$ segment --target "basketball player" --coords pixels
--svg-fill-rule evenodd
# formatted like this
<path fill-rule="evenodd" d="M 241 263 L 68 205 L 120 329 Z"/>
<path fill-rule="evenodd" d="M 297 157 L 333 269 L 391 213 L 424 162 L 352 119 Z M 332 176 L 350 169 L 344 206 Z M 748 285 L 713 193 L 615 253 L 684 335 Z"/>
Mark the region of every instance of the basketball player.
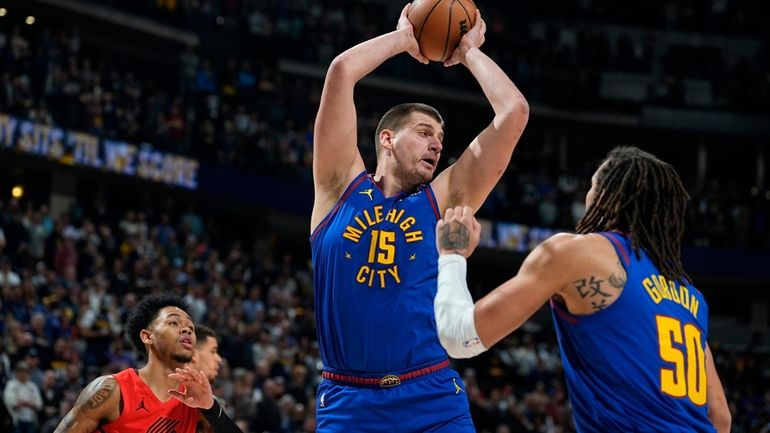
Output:
<path fill-rule="evenodd" d="M 477 355 L 513 331 L 550 299 L 577 432 L 590 432 L 730 432 L 731 416 L 707 341 L 708 306 L 681 266 L 680 245 L 688 196 L 674 167 L 634 147 L 622 147 L 612 150 L 592 178 L 592 186 L 586 197 L 587 212 L 577 225 L 577 234 L 558 234 L 543 242 L 526 258 L 517 275 L 474 304 L 465 281 L 465 259 L 478 244 L 480 227 L 469 207 L 449 209 L 437 229 L 437 244 L 440 249 L 438 291 L 434 306 L 440 340 L 452 357 L 463 358 Z"/>
<path fill-rule="evenodd" d="M 433 178 L 441 154 L 444 135 L 442 118 L 436 110 L 424 104 L 403 104 L 390 109 L 380 121 L 375 138 L 377 165 L 374 175 L 367 173 L 357 146 L 357 121 L 353 95 L 355 84 L 390 57 L 405 52 L 422 62 L 428 62 L 420 53 L 407 16 L 409 4 L 403 10 L 396 30 L 359 44 L 336 57 L 328 70 L 315 126 L 313 167 L 315 195 L 311 226 L 317 328 L 324 370 L 317 394 L 317 432 L 363 431 L 370 432 L 474 432 L 467 399 L 458 375 L 448 367 L 448 358 L 437 337 L 432 307 L 436 289 L 436 268 L 435 227 L 444 209 L 465 202 L 478 209 L 502 175 L 528 119 L 528 103 L 504 72 L 479 49 L 484 40 L 485 23 L 477 13 L 476 25 L 466 34 L 446 65 L 464 64 L 478 82 L 496 114 L 490 125 L 479 134 L 454 164 Z"/>
<path fill-rule="evenodd" d="M 206 376 L 210 384 L 218 375 L 219 369 L 222 363 L 222 359 L 218 352 L 218 344 L 216 332 L 208 326 L 203 325 L 199 325 L 195 328 L 196 338 L 196 342 L 195 349 L 190 366 L 197 371 L 202 371 Z"/>
<path fill-rule="evenodd" d="M 195 329 L 196 339 L 195 350 L 191 361 L 188 365 L 194 370 L 203 372 L 211 385 L 218 374 L 222 362 L 222 359 L 218 352 L 218 343 L 215 331 L 209 327 L 204 325 L 198 325 Z M 199 420 L 196 430 L 198 432 L 209 433 L 213 431 L 211 427 L 203 420 Z M 223 408 L 225 408 L 224 401 L 215 395 L 214 397 L 217 403 Z"/>
<path fill-rule="evenodd" d="M 193 433 L 201 414 L 217 433 L 233 433 L 241 431 L 214 400 L 208 380 L 202 372 L 183 365 L 191 361 L 196 341 L 195 330 L 183 300 L 175 296 L 163 295 L 152 295 L 139 302 L 128 321 L 127 330 L 136 349 L 148 356 L 148 363 L 140 369 L 127 369 L 113 375 L 100 377 L 91 382 L 80 395 L 75 405 L 56 428 L 55 433 L 144 433 L 148 431 L 174 431 L 178 433 Z"/>

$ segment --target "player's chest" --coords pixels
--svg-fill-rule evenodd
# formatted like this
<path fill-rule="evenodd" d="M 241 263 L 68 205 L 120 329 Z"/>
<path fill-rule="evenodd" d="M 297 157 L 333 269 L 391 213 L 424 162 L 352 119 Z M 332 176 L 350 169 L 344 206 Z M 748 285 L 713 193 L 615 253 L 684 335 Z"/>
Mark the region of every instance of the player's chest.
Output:
<path fill-rule="evenodd" d="M 384 288 L 399 284 L 420 269 L 431 267 L 436 258 L 435 235 L 436 218 L 431 209 L 402 202 L 374 203 L 370 206 L 351 207 L 342 211 L 336 220 L 335 229 L 330 231 L 330 248 L 326 251 L 356 283 L 371 287 Z"/>

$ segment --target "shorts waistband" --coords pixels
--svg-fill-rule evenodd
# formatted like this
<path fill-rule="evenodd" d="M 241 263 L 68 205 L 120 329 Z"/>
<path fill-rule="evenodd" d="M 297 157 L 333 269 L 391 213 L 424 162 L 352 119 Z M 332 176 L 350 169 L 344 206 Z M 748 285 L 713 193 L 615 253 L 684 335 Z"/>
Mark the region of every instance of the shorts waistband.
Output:
<path fill-rule="evenodd" d="M 388 388 L 397 386 L 406 381 L 437 372 L 449 366 L 449 360 L 447 359 L 437 363 L 422 368 L 397 375 L 390 374 L 380 377 L 363 377 L 340 374 L 327 371 L 322 371 L 322 378 L 348 385 L 356 386 L 379 388 Z"/>

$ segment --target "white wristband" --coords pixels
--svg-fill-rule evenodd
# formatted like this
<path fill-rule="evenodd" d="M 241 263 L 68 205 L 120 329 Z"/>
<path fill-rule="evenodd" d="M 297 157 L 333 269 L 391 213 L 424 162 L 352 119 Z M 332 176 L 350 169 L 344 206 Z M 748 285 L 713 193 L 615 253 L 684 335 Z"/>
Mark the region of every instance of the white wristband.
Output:
<path fill-rule="evenodd" d="M 479 338 L 474 324 L 474 303 L 467 286 L 466 277 L 467 265 L 464 257 L 456 254 L 439 256 L 437 293 L 434 303 L 434 309 L 438 333 L 440 342 L 450 356 L 454 358 L 467 358 L 475 356 L 487 350 Z"/>

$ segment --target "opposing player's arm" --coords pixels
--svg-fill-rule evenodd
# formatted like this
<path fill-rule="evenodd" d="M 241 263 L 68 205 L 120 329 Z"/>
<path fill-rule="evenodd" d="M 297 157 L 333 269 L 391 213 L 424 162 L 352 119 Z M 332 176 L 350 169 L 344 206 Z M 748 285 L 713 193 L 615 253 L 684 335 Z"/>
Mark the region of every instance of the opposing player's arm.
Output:
<path fill-rule="evenodd" d="M 101 423 L 112 421 L 119 416 L 120 396 L 120 390 L 117 381 L 111 376 L 101 376 L 93 381 L 82 391 L 73 407 L 62 420 L 53 433 L 90 433 L 96 430 Z"/>
<path fill-rule="evenodd" d="M 406 16 L 410 5 L 406 5 L 398 22 L 397 30 L 366 41 L 347 50 L 336 57 L 332 62 L 327 73 L 314 128 L 313 172 L 315 189 L 315 200 L 311 224 L 311 230 L 316 227 L 339 198 L 347 184 L 365 167 L 357 146 L 357 122 L 354 101 L 354 88 L 356 83 L 371 72 L 386 60 L 402 52 L 407 52 L 414 57 L 427 63 L 427 59 L 421 55 L 412 31 L 412 27 Z"/>
<path fill-rule="evenodd" d="M 706 351 L 706 370 L 708 387 L 707 392 L 708 416 L 718 433 L 729 433 L 731 428 L 731 415 L 723 387 L 716 370 L 712 354 L 709 346 L 707 344 Z"/>
<path fill-rule="evenodd" d="M 529 107 L 525 98 L 503 70 L 491 59 L 479 49 L 484 40 L 485 24 L 478 14 L 475 26 L 465 35 L 450 61 L 462 63 L 467 67 L 479 83 L 495 114 L 494 119 L 470 144 L 457 161 L 438 176 L 432 185 L 442 210 L 462 204 L 469 204 L 474 210 L 478 210 L 508 166 L 512 153 L 526 126 L 529 115 Z"/>

